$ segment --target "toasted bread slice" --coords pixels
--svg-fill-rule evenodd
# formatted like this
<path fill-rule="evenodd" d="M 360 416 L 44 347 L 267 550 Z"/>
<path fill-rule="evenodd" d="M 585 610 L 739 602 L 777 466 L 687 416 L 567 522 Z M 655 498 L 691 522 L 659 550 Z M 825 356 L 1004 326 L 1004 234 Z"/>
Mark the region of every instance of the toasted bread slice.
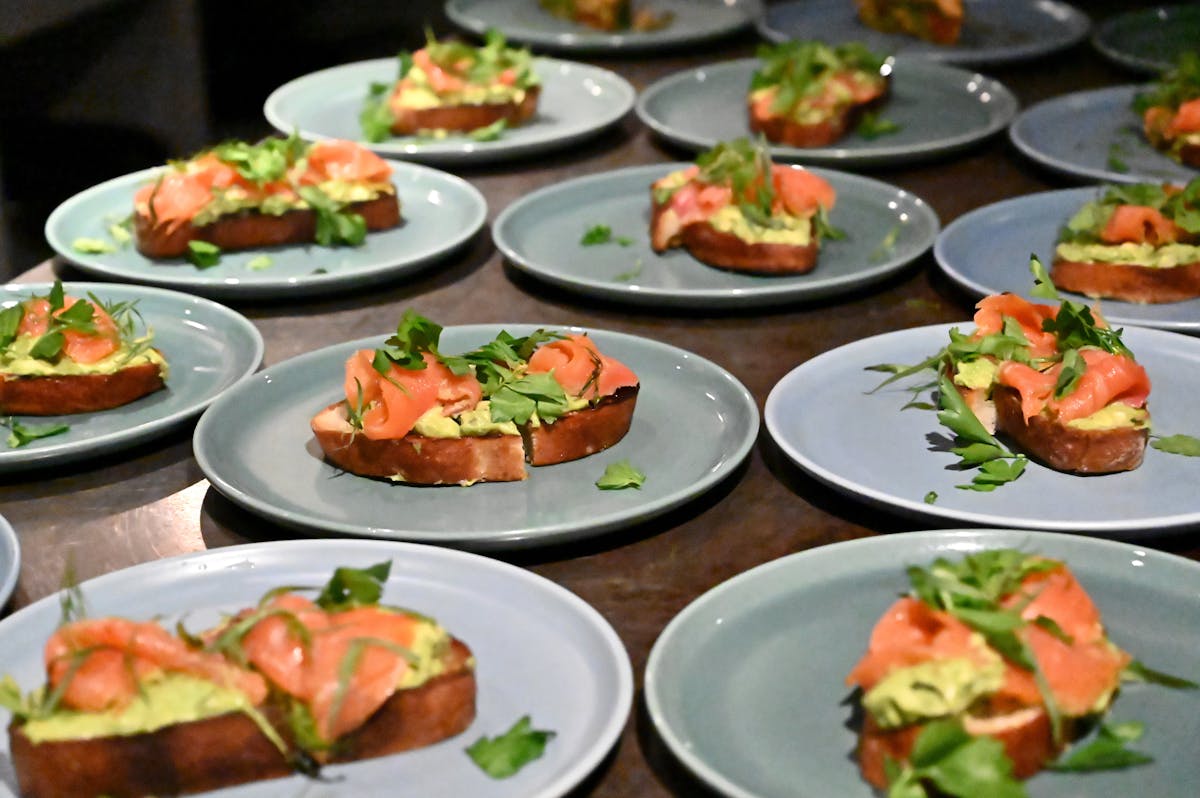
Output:
<path fill-rule="evenodd" d="M 1013 439 L 1023 452 L 1057 470 L 1081 474 L 1105 474 L 1136 469 L 1142 462 L 1149 433 L 1146 427 L 1123 427 L 1107 430 L 1084 430 L 1059 423 L 1044 412 L 1025 421 L 1019 392 L 1007 386 L 996 384 L 993 389 L 992 398 L 995 404 L 998 431 Z"/>
<path fill-rule="evenodd" d="M 541 86 L 532 86 L 526 90 L 521 102 L 511 102 L 449 105 L 421 108 L 408 108 L 393 102 L 390 106 L 394 120 L 390 129 L 394 135 L 411 135 L 423 130 L 444 130 L 458 132 L 467 132 L 486 127 L 502 119 L 511 127 L 519 126 L 531 119 L 536 112 Z"/>
<path fill-rule="evenodd" d="M 480 437 L 436 438 L 410 433 L 402 438 L 373 440 L 353 428 L 349 422 L 344 401 L 331 405 L 312 419 L 311 426 L 318 442 L 330 462 L 348 472 L 420 485 L 465 485 L 477 482 L 518 481 L 526 478 L 524 449 L 520 435 L 492 435 Z"/>
<path fill-rule="evenodd" d="M 1166 268 L 1127 264 L 1057 260 L 1053 263 L 1050 274 L 1052 281 L 1058 288 L 1096 298 L 1112 298 L 1143 304 L 1175 302 L 1200 297 L 1200 261 Z"/>
<path fill-rule="evenodd" d="M 9 726 L 10 751 L 21 794 L 30 798 L 78 798 L 82 796 L 161 796 L 200 792 L 243 783 L 292 775 L 295 769 L 246 714 L 235 712 L 134 735 L 33 743 L 16 721 Z M 454 639 L 445 657 L 446 671 L 417 688 L 397 691 L 365 724 L 341 739 L 327 761 L 346 762 L 382 756 L 426 746 L 463 732 L 475 716 L 476 681 L 471 664 L 471 652 L 463 642 Z M 262 713 L 287 741 L 290 737 L 283 707 L 269 704 Z"/>
<path fill-rule="evenodd" d="M 316 236 L 317 215 L 314 211 L 298 209 L 277 216 L 253 211 L 245 211 L 220 217 L 210 224 L 199 226 L 186 222 L 174 227 L 158 224 L 146 213 L 134 213 L 135 240 L 138 251 L 150 258 L 180 257 L 188 253 L 188 243 L 194 240 L 207 242 L 227 251 L 313 242 Z M 368 230 L 375 231 L 394 227 L 400 223 L 400 206 L 395 192 L 380 195 L 374 199 L 349 205 L 346 210 L 363 216 Z"/>
<path fill-rule="evenodd" d="M 0 375 L 0 413 L 15 415 L 64 415 L 100 411 L 122 406 L 165 387 L 160 367 L 155 362 L 126 367 L 112 374 L 36 376 Z"/>
<path fill-rule="evenodd" d="M 752 105 L 748 113 L 749 126 L 752 131 L 761 133 L 771 142 L 799 148 L 823 147 L 831 144 L 855 129 L 864 113 L 885 103 L 890 93 L 890 80 L 887 80 L 883 93 L 865 102 L 848 105 L 836 110 L 831 116 L 818 122 L 803 123 L 784 115 L 761 116 L 755 113 Z"/>
<path fill-rule="evenodd" d="M 535 466 L 550 465 L 583 458 L 613 446 L 625 436 L 630 428 L 640 386 L 619 388 L 613 395 L 604 397 L 596 405 L 567 413 L 552 423 L 542 423 L 537 426 L 525 425 L 522 429 L 527 461 Z"/>
<path fill-rule="evenodd" d="M 959 38 L 964 17 L 963 0 L 855 0 L 859 18 L 865 25 L 885 32 L 907 34 L 938 44 L 954 44 Z"/>

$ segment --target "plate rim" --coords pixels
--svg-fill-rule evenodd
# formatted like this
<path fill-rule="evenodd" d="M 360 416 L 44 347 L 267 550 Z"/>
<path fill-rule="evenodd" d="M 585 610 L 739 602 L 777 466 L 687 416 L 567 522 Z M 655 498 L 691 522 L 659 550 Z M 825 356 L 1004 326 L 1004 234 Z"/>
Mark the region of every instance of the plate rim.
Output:
<path fill-rule="evenodd" d="M 656 638 L 647 659 L 643 680 L 644 699 L 652 726 L 678 761 L 699 778 L 731 798 L 762 798 L 756 793 L 744 789 L 704 762 L 675 733 L 668 721 L 659 683 L 669 647 L 686 626 L 712 603 L 768 574 L 814 560 L 819 564 L 824 558 L 857 559 L 856 555 L 863 549 L 905 550 L 930 546 L 944 552 L 978 550 L 991 547 L 1013 538 L 1036 538 L 1059 550 L 1078 547 L 1116 553 L 1133 547 L 1146 554 L 1191 570 L 1200 583 L 1200 564 L 1182 556 L 1132 543 L 1047 530 L 987 526 L 968 528 L 924 529 L 885 535 L 880 534 L 822 545 L 783 555 L 729 577 L 693 599 L 669 621 Z M 897 576 L 902 576 L 902 564 L 897 564 Z"/>
<path fill-rule="evenodd" d="M 134 274 L 99 260 L 105 256 L 74 252 L 69 243 L 60 239 L 57 230 L 85 202 L 123 190 L 164 170 L 166 165 L 153 166 L 105 180 L 74 194 L 57 205 L 47 218 L 42 230 L 47 242 L 59 258 L 92 276 L 99 276 L 123 283 L 131 283 L 222 299 L 271 299 L 314 295 L 328 290 L 348 291 L 387 281 L 403 279 L 415 274 L 467 244 L 486 222 L 488 210 L 486 199 L 476 187 L 463 178 L 425 165 L 388 158 L 393 174 L 406 171 L 415 178 L 433 180 L 462 192 L 471 221 L 442 245 L 397 262 L 390 256 L 381 256 L 375 265 L 346 272 L 304 275 L 296 278 L 264 278 L 230 283 L 224 279 L 205 277 L 203 271 L 192 267 L 193 271 L 183 275 Z M 131 249 L 138 257 L 151 260 Z M 288 247 L 301 247 L 307 244 L 295 244 Z"/>
<path fill-rule="evenodd" d="M 367 535 L 374 540 L 395 540 L 480 551 L 524 549 L 588 539 L 646 521 L 696 499 L 728 478 L 750 454 L 761 428 L 761 418 L 755 398 L 737 377 L 715 362 L 683 348 L 633 334 L 596 327 L 564 324 L 517 323 L 451 325 L 442 331 L 463 335 L 541 328 L 584 331 L 606 338 L 619 338 L 638 346 L 647 346 L 693 362 L 727 385 L 746 420 L 747 428 L 736 449 L 724 453 L 721 464 L 696 481 L 658 499 L 612 512 L 599 519 L 558 521 L 535 529 L 497 530 L 450 535 L 428 531 L 367 529 L 364 525 L 327 519 L 310 520 L 304 513 L 277 507 L 230 482 L 213 463 L 205 438 L 209 425 L 217 424 L 227 405 L 234 405 L 243 394 L 256 390 L 256 380 L 244 380 L 213 403 L 217 409 L 203 413 L 192 436 L 194 458 L 213 489 L 230 501 L 248 511 L 273 522 L 313 534 Z M 306 368 L 312 362 L 332 356 L 335 351 L 380 345 L 387 333 L 339 343 L 306 352 L 264 369 L 259 375 L 267 379 L 283 365 L 289 371 Z"/>
<path fill-rule="evenodd" d="M 1195 6 L 1186 4 L 1163 4 L 1132 10 L 1112 16 L 1095 26 L 1090 39 L 1091 44 L 1100 54 L 1122 67 L 1147 74 L 1157 74 L 1163 69 L 1170 66 L 1170 62 L 1159 62 L 1149 57 L 1133 55 L 1113 47 L 1106 39 L 1114 34 L 1117 29 L 1125 25 L 1153 19 L 1160 14 L 1175 14 L 1195 12 Z M 1200 11 L 1195 18 L 1200 22 Z"/>
<path fill-rule="evenodd" d="M 1076 6 L 1062 0 L 1029 0 L 1024 9 L 1013 9 L 1018 11 L 1054 8 L 1061 18 L 1069 20 L 1070 30 L 1061 38 L 1055 38 L 1038 45 L 981 48 L 974 50 L 965 50 L 955 47 L 944 50 L 916 49 L 910 54 L 931 60 L 964 65 L 979 65 L 996 66 L 1037 59 L 1070 48 L 1086 38 L 1093 26 L 1090 16 Z M 767 6 L 757 24 L 758 31 L 764 39 L 777 43 L 794 37 L 770 25 L 771 8 L 802 5 L 806 0 L 785 0 Z M 921 42 L 913 41 L 908 46 L 920 47 Z M 1045 14 L 1053 18 L 1054 14 Z"/>
<path fill-rule="evenodd" d="M 658 48 L 673 48 L 715 40 L 731 35 L 753 24 L 762 10 L 756 12 L 750 0 L 741 0 L 746 6 L 742 20 L 735 25 L 723 26 L 689 35 L 662 35 L 661 31 L 642 32 L 638 35 L 586 30 L 578 32 L 548 32 L 544 34 L 534 31 L 532 35 L 502 29 L 506 37 L 512 41 L 557 52 L 604 55 L 626 52 L 633 53 Z M 488 27 L 487 23 L 472 16 L 461 6 L 473 0 L 445 0 L 444 13 L 455 25 L 476 35 L 483 35 Z"/>
<path fill-rule="evenodd" d="M 785 161 L 839 166 L 876 166 L 894 162 L 898 159 L 927 159 L 950 154 L 982 141 L 1005 130 L 1020 110 L 1019 100 L 1001 81 L 955 65 L 909 55 L 896 55 L 898 67 L 940 73 L 948 80 L 953 77 L 970 78 L 987 83 L 986 89 L 1001 99 L 996 105 L 979 103 L 988 110 L 988 123 L 984 128 L 933 141 L 922 141 L 902 148 L 874 145 L 851 149 L 834 145 L 815 148 L 801 148 L 771 143 L 770 150 L 773 156 Z M 635 109 L 639 120 L 660 137 L 679 146 L 698 151 L 711 147 L 715 142 L 701 141 L 699 136 L 666 124 L 649 111 L 649 104 L 683 84 L 693 83 L 698 72 L 715 70 L 734 72 L 757 65 L 760 61 L 754 56 L 711 63 L 670 73 L 647 86 L 639 95 Z"/>
<path fill-rule="evenodd" d="M 1082 165 L 1059 159 L 1036 148 L 1028 140 L 1026 130 L 1039 112 L 1043 114 L 1073 101 L 1094 104 L 1098 100 L 1129 94 L 1131 99 L 1134 92 L 1145 88 L 1145 84 L 1122 84 L 1073 92 L 1045 99 L 1020 111 L 1009 125 L 1008 136 L 1011 142 L 1023 156 L 1050 171 L 1077 179 L 1115 183 L 1162 182 L 1160 178 L 1131 171 L 1121 172 Z M 1189 168 L 1176 164 L 1181 169 Z M 1199 170 L 1193 177 L 1200 176 Z"/>
<path fill-rule="evenodd" d="M 858 484 L 846 476 L 837 474 L 817 463 L 780 434 L 783 397 L 804 371 L 820 367 L 826 363 L 846 356 L 847 350 L 865 348 L 884 339 L 911 338 L 915 340 L 937 336 L 944 341 L 952 328 L 970 324 L 970 319 L 956 322 L 927 325 L 886 332 L 852 341 L 822 353 L 792 368 L 772 388 L 764 405 L 763 422 L 772 439 L 790 461 L 814 478 L 857 500 L 901 515 L 926 520 L 933 518 L 974 524 L 984 527 L 1004 527 L 1061 532 L 1073 530 L 1090 535 L 1110 536 L 1119 540 L 1134 541 L 1149 533 L 1166 534 L 1173 531 L 1179 532 L 1200 525 L 1200 508 L 1189 513 L 1179 513 L 1134 521 L 1097 521 L 1025 519 L 930 504 L 890 494 L 869 486 Z M 1174 332 L 1147 327 L 1131 327 L 1135 335 L 1156 338 L 1167 336 L 1173 341 L 1191 341 L 1186 345 L 1200 348 L 1200 340 Z"/>
<path fill-rule="evenodd" d="M 454 145 L 403 145 L 394 142 L 405 137 L 391 137 L 381 142 L 371 142 L 361 138 L 353 139 L 356 143 L 385 158 L 429 165 L 483 164 L 511 159 L 538 152 L 551 151 L 594 136 L 619 123 L 635 106 L 637 91 L 627 79 L 612 70 L 584 62 L 534 55 L 535 66 L 543 64 L 547 75 L 566 69 L 585 74 L 588 80 L 603 76 L 617 101 L 597 120 L 581 128 L 550 135 L 537 140 L 524 142 L 500 139 L 490 142 L 456 141 Z M 277 131 L 286 133 L 296 129 L 304 140 L 312 141 L 332 139 L 331 135 L 291 124 L 280 115 L 278 106 L 291 97 L 304 92 L 307 83 L 326 79 L 341 72 L 395 69 L 396 57 L 387 57 L 361 60 L 319 69 L 291 79 L 272 90 L 264 102 L 263 113 L 269 124 Z M 542 86 L 548 81 L 543 75 Z"/>
<path fill-rule="evenodd" d="M 21 564 L 21 550 L 19 538 L 16 533 L 15 529 L 4 516 L 0 514 L 0 562 L 7 557 L 8 561 L 0 573 L 0 610 L 6 605 L 16 586 L 19 576 Z"/>
<path fill-rule="evenodd" d="M 96 447 L 101 447 L 105 456 L 156 438 L 200 415 L 223 394 L 251 376 L 260 369 L 265 352 L 265 341 L 257 326 L 241 313 L 212 299 L 169 289 L 132 283 L 98 283 L 82 281 L 63 281 L 64 289 L 86 291 L 102 296 L 125 293 L 126 298 L 153 296 L 167 303 L 177 303 L 179 307 L 202 306 L 217 318 L 249 337 L 253 344 L 246 368 L 208 398 L 195 401 L 168 415 L 98 436 L 81 440 L 51 443 L 28 450 L 0 450 L 0 474 L 18 473 L 55 464 L 78 461 L 94 455 Z M 53 284 L 46 282 L 24 283 L 11 282 L 0 285 L 0 297 L 10 292 L 19 292 L 27 296 L 35 291 L 47 291 Z"/>
<path fill-rule="evenodd" d="M 135 564 L 88 579 L 78 586 L 88 594 L 113 589 L 116 585 L 129 584 L 129 576 L 141 577 L 188 567 L 198 562 L 240 561 L 273 556 L 296 559 L 308 554 L 336 553 L 337 557 L 364 556 L 371 551 L 389 549 L 397 553 L 389 555 L 392 559 L 405 558 L 437 563 L 452 562 L 455 566 L 503 576 L 557 598 L 556 605 L 567 609 L 581 626 L 597 635 L 611 657 L 605 664 L 612 667 L 618 688 L 601 735 L 590 743 L 583 755 L 558 778 L 541 788 L 530 798 L 556 798 L 585 779 L 615 746 L 629 720 L 634 690 L 632 664 L 624 642 L 601 612 L 573 591 L 544 576 L 502 560 L 453 549 L 392 540 L 310 538 L 293 540 L 259 541 L 190 552 Z M 58 590 L 0 619 L 0 639 L 19 622 L 13 620 L 48 612 L 57 615 Z M 209 567 L 207 576 L 215 583 L 222 571 Z"/>
<path fill-rule="evenodd" d="M 503 209 L 491 225 L 493 242 L 506 261 L 524 273 L 579 294 L 640 305 L 701 308 L 752 307 L 814 300 L 860 289 L 887 278 L 907 267 L 930 250 L 941 228 L 941 222 L 935 209 L 920 196 L 906 189 L 863 175 L 822 166 L 812 168 L 813 173 L 877 190 L 888 190 L 891 196 L 902 196 L 912 200 L 932 229 L 930 240 L 910 256 L 885 262 L 840 279 L 816 279 L 808 283 L 785 285 L 767 283 L 746 288 L 674 289 L 635 286 L 609 281 L 591 282 L 562 278 L 528 262 L 509 241 L 505 230 L 512 225 L 512 218 L 530 204 L 554 193 L 584 185 L 662 175 L 689 166 L 691 162 L 666 162 L 631 166 L 586 175 L 546 185 L 522 196 Z"/>
<path fill-rule="evenodd" d="M 944 252 L 946 246 L 945 241 L 961 234 L 962 229 L 970 227 L 987 214 L 1015 207 L 1034 199 L 1044 199 L 1093 196 L 1104 187 L 1100 185 L 1089 185 L 1072 188 L 1047 190 L 1007 198 L 975 208 L 965 213 L 946 226 L 939 234 L 933 248 L 934 257 L 940 269 L 964 290 L 981 297 L 1000 292 L 1000 288 L 990 288 L 969 277 L 951 264 Z M 1105 300 L 1114 303 L 1104 306 L 1105 319 L 1114 323 L 1185 333 L 1200 332 L 1200 320 L 1188 321 L 1134 319 L 1111 311 L 1115 307 L 1119 308 L 1129 304 L 1114 300 Z M 1096 302 L 1082 295 L 1071 293 L 1071 297 L 1079 296 L 1079 301 Z M 1177 303 L 1160 303 L 1166 306 Z M 1145 305 L 1151 309 L 1157 305 Z"/>

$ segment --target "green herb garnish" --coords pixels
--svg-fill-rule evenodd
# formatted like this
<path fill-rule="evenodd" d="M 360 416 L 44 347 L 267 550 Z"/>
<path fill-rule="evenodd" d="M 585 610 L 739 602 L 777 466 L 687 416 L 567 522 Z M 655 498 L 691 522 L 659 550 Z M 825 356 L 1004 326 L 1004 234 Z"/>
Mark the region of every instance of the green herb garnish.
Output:
<path fill-rule="evenodd" d="M 253 271 L 259 271 L 264 270 L 273 265 L 273 261 L 271 257 L 267 255 L 259 255 L 250 259 L 246 264 L 246 268 Z"/>
<path fill-rule="evenodd" d="M 6 420 L 0 421 L 0 425 L 10 430 L 6 441 L 9 448 L 19 448 L 26 445 L 35 440 L 55 436 L 69 431 L 69 425 L 60 423 L 31 426 L 23 424 L 9 416 Z"/>
<path fill-rule="evenodd" d="M 218 264 L 221 256 L 221 251 L 219 247 L 206 241 L 198 240 L 188 241 L 188 250 L 187 257 L 189 261 L 199 268 L 209 268 Z"/>
<path fill-rule="evenodd" d="M 622 246 L 628 246 L 633 243 L 633 239 L 622 236 L 614 236 L 609 225 L 603 224 L 598 224 L 589 228 L 584 234 L 581 239 L 580 244 L 584 246 L 589 246 L 600 245 L 610 243 L 616 243 Z"/>
<path fill-rule="evenodd" d="M 959 796 L 963 798 L 1028 798 L 1024 786 L 1012 773 L 1012 764 L 999 741 L 987 736 L 971 737 L 957 720 L 935 720 L 925 725 L 917 737 L 908 764 L 902 766 L 890 759 L 884 762 L 889 784 L 887 798 L 932 798 L 937 795 Z"/>
<path fill-rule="evenodd" d="M 876 111 L 868 110 L 861 115 L 856 131 L 864 138 L 870 140 L 898 132 L 902 129 L 898 123 L 880 116 Z"/>
<path fill-rule="evenodd" d="M 643 472 L 632 466 L 628 460 L 621 460 L 607 465 L 603 474 L 595 483 L 600 490 L 618 490 L 628 488 L 635 488 L 640 489 L 645 482 L 646 476 Z"/>
<path fill-rule="evenodd" d="M 1153 762 L 1153 757 L 1130 749 L 1125 746 L 1140 739 L 1144 731 L 1144 723 L 1133 721 L 1115 724 L 1102 724 L 1096 738 L 1086 744 L 1075 748 L 1062 758 L 1048 764 L 1048 768 L 1062 772 L 1086 772 L 1102 770 L 1120 769 Z"/>
<path fill-rule="evenodd" d="M 360 569 L 345 567 L 338 567 L 315 601 L 318 606 L 327 611 L 339 611 L 378 604 L 382 595 L 383 587 L 389 577 L 391 562 L 385 561 L 369 567 Z"/>
<path fill-rule="evenodd" d="M 555 736 L 555 731 L 533 730 L 530 717 L 526 715 L 521 718 L 504 734 L 493 738 L 483 736 L 465 750 L 471 759 L 486 773 L 493 778 L 500 779 L 512 776 L 528 763 L 542 756 L 548 742 Z"/>
<path fill-rule="evenodd" d="M 109 254 L 117 252 L 117 248 L 114 244 L 104 240 L 96 238 L 79 237 L 73 240 L 72 245 L 72 249 L 77 252 L 85 254 Z"/>
<path fill-rule="evenodd" d="M 344 210 L 347 204 L 337 201 L 316 186 L 302 186 L 297 190 L 300 195 L 316 214 L 316 228 L 315 241 L 322 246 L 333 246 L 343 244 L 354 246 L 362 244 L 366 237 L 367 227 L 364 218 L 359 214 Z"/>
<path fill-rule="evenodd" d="M 508 123 L 505 118 L 501 118 L 490 124 L 470 131 L 467 135 L 472 140 L 480 142 L 485 142 L 498 140 L 507 129 Z"/>

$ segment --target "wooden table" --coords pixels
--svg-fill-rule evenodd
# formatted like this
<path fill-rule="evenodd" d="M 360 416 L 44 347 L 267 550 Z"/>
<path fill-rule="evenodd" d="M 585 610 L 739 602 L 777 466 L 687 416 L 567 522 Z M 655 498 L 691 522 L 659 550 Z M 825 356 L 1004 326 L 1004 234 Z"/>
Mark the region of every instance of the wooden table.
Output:
<path fill-rule="evenodd" d="M 893 279 L 864 291 L 809 304 L 734 312 L 652 310 L 598 303 L 530 281 L 504 264 L 485 230 L 466 250 L 402 283 L 356 293 L 285 303 L 233 303 L 259 327 L 266 341 L 266 366 L 319 347 L 392 330 L 403 308 L 412 307 L 443 324 L 529 322 L 616 329 L 683 347 L 726 367 L 747 386 L 761 407 L 775 382 L 800 362 L 847 342 L 896 329 L 968 318 L 973 301 L 946 281 L 928 253 Z M 669 514 L 580 543 L 502 556 L 576 592 L 609 619 L 630 652 L 639 690 L 637 707 L 613 756 L 574 794 L 604 796 L 707 795 L 663 752 L 642 708 L 640 684 L 649 649 L 667 622 L 697 596 L 740 572 L 780 556 L 837 541 L 932 526 L 873 509 L 833 492 L 792 465 L 764 432 L 746 463 L 713 491 Z M 292 537 L 294 533 L 248 514 L 210 489 L 191 453 L 191 425 L 170 435 L 116 456 L 0 481 L 0 510 L 18 531 L 24 555 L 19 583 L 9 609 L 16 610 L 58 589 L 65 559 L 72 556 L 81 579 L 162 557 L 238 543 Z M 945 225 L 967 211 L 1001 199 L 1067 185 L 1024 160 L 1001 135 L 959 156 L 871 173 L 927 200 Z M 658 142 L 632 115 L 610 132 L 568 151 L 459 172 L 481 190 L 489 203 L 489 219 L 533 189 L 585 174 L 688 157 Z M 988 71 L 1014 91 L 1023 106 L 1070 91 L 1137 81 L 1083 44 L 1056 56 Z M 678 69 L 751 54 L 757 41 L 750 33 L 703 48 L 701 53 L 640 60 L 599 59 L 595 62 L 620 72 L 639 89 Z M 1194 533 L 1151 540 L 1152 545 L 1200 560 L 1200 541 Z M 81 279 L 85 276 L 60 262 L 46 262 L 22 275 L 22 280 Z M 1098 1 L 1089 8 L 1097 20 L 1132 4 Z"/>

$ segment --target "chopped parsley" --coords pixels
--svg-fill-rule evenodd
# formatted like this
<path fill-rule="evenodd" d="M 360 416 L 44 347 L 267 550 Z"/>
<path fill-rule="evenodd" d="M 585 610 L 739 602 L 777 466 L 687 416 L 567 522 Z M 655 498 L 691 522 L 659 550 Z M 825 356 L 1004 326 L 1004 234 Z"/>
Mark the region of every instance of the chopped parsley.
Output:
<path fill-rule="evenodd" d="M 466 753 L 486 774 L 496 779 L 507 778 L 515 774 L 527 764 L 541 757 L 547 744 L 555 735 L 554 731 L 532 729 L 531 718 L 527 715 L 521 718 L 504 734 L 492 738 L 482 736 L 466 749 Z"/>
<path fill-rule="evenodd" d="M 620 460 L 607 465 L 603 474 L 595 483 L 600 490 L 617 490 L 629 488 L 635 488 L 640 489 L 646 478 L 645 474 L 630 464 L 629 460 Z"/>

